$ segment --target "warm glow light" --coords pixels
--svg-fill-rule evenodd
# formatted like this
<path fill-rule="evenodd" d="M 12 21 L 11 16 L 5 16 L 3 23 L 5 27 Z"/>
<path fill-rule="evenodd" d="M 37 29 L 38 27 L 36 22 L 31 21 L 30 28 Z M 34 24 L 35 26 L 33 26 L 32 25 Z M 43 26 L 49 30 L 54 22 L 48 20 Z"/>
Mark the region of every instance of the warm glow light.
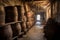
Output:
<path fill-rule="evenodd" d="M 40 15 L 37 15 L 36 21 L 37 19 L 36 24 L 41 24 L 40 19 Z"/>
<path fill-rule="evenodd" d="M 37 20 L 40 20 L 40 15 L 37 15 Z"/>

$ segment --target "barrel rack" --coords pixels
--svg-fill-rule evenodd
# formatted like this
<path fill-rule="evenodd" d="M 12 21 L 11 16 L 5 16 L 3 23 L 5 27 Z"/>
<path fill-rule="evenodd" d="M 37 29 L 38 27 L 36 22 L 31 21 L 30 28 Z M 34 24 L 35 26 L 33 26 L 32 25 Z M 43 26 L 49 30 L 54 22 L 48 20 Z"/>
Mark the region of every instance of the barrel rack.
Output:
<path fill-rule="evenodd" d="M 0 6 L 0 36 L 1 34 L 0 39 L 3 40 L 17 40 L 17 38 L 22 36 L 25 35 L 28 30 L 29 30 L 26 25 L 26 21 L 24 21 L 22 17 L 26 15 L 21 15 L 25 13 L 21 12 L 22 8 L 21 10 L 21 6 L 11 6 L 3 7 L 5 6 Z M 22 20 L 23 20 L 23 21 L 22 22 Z"/>

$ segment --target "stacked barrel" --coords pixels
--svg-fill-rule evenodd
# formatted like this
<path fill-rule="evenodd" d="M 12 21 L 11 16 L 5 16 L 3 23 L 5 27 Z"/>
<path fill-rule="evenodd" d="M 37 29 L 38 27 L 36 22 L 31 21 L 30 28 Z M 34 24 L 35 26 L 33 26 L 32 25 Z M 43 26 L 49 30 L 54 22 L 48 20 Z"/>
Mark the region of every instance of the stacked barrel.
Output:
<path fill-rule="evenodd" d="M 5 22 L 5 14 L 4 7 L 2 6 L 0 6 L 0 40 L 12 40 L 12 32 L 11 25 L 8 25 L 4 26 Z"/>
<path fill-rule="evenodd" d="M 21 6 L 5 6 L 7 7 L 1 6 L 0 9 L 0 40 L 12 40 L 19 36 L 20 35 L 25 31 L 26 31 L 26 23 L 25 25 L 26 21 L 25 23 L 26 18 L 25 20 L 26 17 L 25 16 L 21 14 Z"/>
<path fill-rule="evenodd" d="M 35 15 L 33 11 L 31 9 L 27 4 L 25 4 L 27 13 L 27 25 L 29 29 L 31 28 L 34 23 L 34 16 L 35 18 L 34 14 Z"/>
<path fill-rule="evenodd" d="M 12 5 L 8 6 L 0 6 L 0 40 L 15 40 L 13 39 L 20 37 L 23 33 L 25 36 L 26 32 L 30 29 L 27 28 L 29 28 L 33 25 L 34 21 L 33 17 L 34 13 L 31 12 L 33 11 L 28 12 L 29 10 L 28 11 L 25 4 L 25 6 L 23 5 L 17 5 L 11 6 Z"/>

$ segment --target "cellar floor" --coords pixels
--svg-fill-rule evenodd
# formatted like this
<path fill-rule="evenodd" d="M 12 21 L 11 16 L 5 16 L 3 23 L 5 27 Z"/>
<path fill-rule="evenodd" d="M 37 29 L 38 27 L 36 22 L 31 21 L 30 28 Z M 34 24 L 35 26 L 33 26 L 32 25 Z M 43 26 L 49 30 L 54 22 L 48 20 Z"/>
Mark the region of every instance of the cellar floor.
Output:
<path fill-rule="evenodd" d="M 23 38 L 18 38 L 18 40 L 46 40 L 44 37 L 43 29 L 43 25 L 38 25 L 40 26 L 36 25 L 34 26 L 30 29 L 26 35 L 25 34 Z"/>

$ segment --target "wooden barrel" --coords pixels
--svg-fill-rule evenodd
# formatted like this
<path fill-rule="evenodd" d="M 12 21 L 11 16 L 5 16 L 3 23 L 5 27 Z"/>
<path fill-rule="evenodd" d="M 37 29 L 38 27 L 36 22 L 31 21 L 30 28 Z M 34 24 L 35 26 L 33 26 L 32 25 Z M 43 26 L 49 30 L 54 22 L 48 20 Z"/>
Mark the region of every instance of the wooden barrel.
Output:
<path fill-rule="evenodd" d="M 21 32 L 21 27 L 19 23 L 14 23 L 16 24 L 11 24 L 11 25 L 13 32 L 13 37 L 19 35 Z"/>
<path fill-rule="evenodd" d="M 0 25 L 4 25 L 5 23 L 5 14 L 4 7 L 2 6 L 0 6 Z"/>
<path fill-rule="evenodd" d="M 21 6 L 16 6 L 18 14 L 18 21 L 22 21 L 22 15 L 21 10 Z"/>
<path fill-rule="evenodd" d="M 17 22 L 18 20 L 18 12 L 17 7 L 14 6 L 13 9 L 14 7 L 13 13 L 14 11 L 14 22 Z"/>
<path fill-rule="evenodd" d="M 21 24 L 21 32 L 24 32 L 26 28 L 24 25 L 24 22 L 19 23 Z"/>
<path fill-rule="evenodd" d="M 17 29 L 16 27 L 18 34 L 19 36 L 21 32 L 21 27 L 20 23 L 16 23 L 16 24 Z"/>
<path fill-rule="evenodd" d="M 3 6 L 0 6 L 0 40 L 12 40 L 12 33 L 11 26 L 10 25 L 4 26 L 3 26 L 5 23 L 5 11 Z"/>
<path fill-rule="evenodd" d="M 27 22 L 28 29 L 31 27 L 29 22 Z"/>
<path fill-rule="evenodd" d="M 13 40 L 12 37 L 12 30 L 10 25 L 8 25 L 6 26 L 0 27 L 0 40 Z"/>
<path fill-rule="evenodd" d="M 21 30 L 22 32 L 26 31 L 26 17 L 24 17 L 24 11 L 25 13 L 24 8 L 23 6 L 16 6 L 18 11 L 18 21 L 22 21 L 20 24 L 22 29 Z"/>
<path fill-rule="evenodd" d="M 5 7 L 5 9 L 6 17 L 5 15 L 6 19 L 6 21 L 5 19 L 6 23 L 11 23 L 11 27 L 13 32 L 13 37 L 14 37 L 20 34 L 21 30 L 21 27 L 19 23 L 15 23 L 13 24 L 10 22 L 17 22 L 18 20 L 18 14 L 17 10 L 18 12 L 17 7 L 13 6 L 9 6 Z"/>
<path fill-rule="evenodd" d="M 27 31 L 26 22 L 26 17 L 24 16 L 22 16 L 22 22 L 21 23 L 22 31 L 25 32 Z"/>

